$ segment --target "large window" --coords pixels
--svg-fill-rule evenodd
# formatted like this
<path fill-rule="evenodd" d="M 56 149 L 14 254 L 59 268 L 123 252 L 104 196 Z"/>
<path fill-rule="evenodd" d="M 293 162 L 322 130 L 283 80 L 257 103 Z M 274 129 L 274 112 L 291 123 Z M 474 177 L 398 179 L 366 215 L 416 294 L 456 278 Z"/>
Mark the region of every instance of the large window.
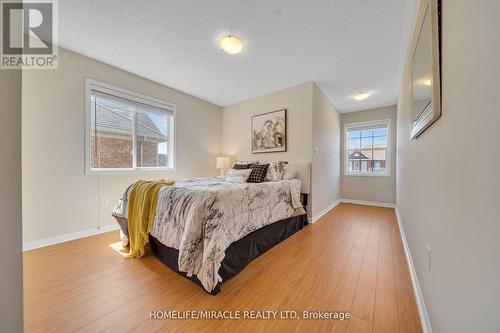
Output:
<path fill-rule="evenodd" d="M 390 120 L 382 120 L 384 121 L 369 122 L 346 124 L 345 129 L 345 175 L 390 176 L 390 149 Z"/>
<path fill-rule="evenodd" d="M 174 122 L 175 106 L 147 96 L 128 91 L 95 81 L 87 80 L 86 85 L 87 110 L 86 143 L 86 169 L 87 173 L 104 172 L 125 172 L 139 170 L 160 170 L 173 169 L 174 163 Z"/>

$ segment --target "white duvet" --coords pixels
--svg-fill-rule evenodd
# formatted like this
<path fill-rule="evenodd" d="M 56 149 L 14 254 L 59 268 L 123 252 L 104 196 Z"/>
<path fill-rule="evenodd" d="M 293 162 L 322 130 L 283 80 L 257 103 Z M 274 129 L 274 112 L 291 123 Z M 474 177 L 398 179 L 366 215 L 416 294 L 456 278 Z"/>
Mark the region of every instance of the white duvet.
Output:
<path fill-rule="evenodd" d="M 211 178 L 197 178 L 184 181 L 178 181 L 174 187 L 165 187 L 160 190 L 155 218 L 151 234 L 165 245 L 179 250 L 178 266 L 180 271 L 186 272 L 188 276 L 195 274 L 207 291 L 211 292 L 221 279 L 218 272 L 226 250 L 230 244 L 242 238 L 253 231 L 265 226 L 283 219 L 304 214 L 306 214 L 300 202 L 300 181 L 295 179 L 275 182 L 268 182 L 253 184 L 246 183 L 238 184 L 226 182 L 221 176 Z"/>

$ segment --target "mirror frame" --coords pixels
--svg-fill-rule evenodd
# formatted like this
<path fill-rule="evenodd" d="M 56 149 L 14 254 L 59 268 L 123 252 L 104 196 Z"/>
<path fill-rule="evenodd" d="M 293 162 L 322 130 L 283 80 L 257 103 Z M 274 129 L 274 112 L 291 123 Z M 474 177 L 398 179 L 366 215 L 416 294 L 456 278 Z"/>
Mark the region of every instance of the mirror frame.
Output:
<path fill-rule="evenodd" d="M 411 124 L 411 139 L 415 139 L 420 135 L 441 116 L 441 88 L 440 69 L 441 65 L 440 60 L 440 26 L 441 22 L 440 17 L 440 0 L 421 0 L 420 6 L 413 35 L 408 66 L 409 100 L 409 105 Z M 431 75 L 432 79 L 431 96 L 431 102 L 429 105 L 416 120 L 414 120 L 413 107 L 413 60 L 426 14 L 430 15 L 431 27 Z"/>

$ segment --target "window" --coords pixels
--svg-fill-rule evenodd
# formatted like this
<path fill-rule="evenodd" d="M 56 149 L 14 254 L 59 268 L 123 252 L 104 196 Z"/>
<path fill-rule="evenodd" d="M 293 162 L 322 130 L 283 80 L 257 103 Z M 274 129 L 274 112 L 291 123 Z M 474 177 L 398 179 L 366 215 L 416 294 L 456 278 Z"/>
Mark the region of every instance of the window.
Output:
<path fill-rule="evenodd" d="M 86 81 L 86 107 L 87 111 L 86 132 L 86 173 L 113 172 L 126 172 L 138 170 L 161 170 L 174 169 L 174 126 L 175 106 L 153 98 L 91 80 Z"/>
<path fill-rule="evenodd" d="M 345 124 L 345 175 L 382 176 L 390 176 L 390 160 L 389 156 L 390 138 L 390 120 L 385 120 L 381 121 Z"/>

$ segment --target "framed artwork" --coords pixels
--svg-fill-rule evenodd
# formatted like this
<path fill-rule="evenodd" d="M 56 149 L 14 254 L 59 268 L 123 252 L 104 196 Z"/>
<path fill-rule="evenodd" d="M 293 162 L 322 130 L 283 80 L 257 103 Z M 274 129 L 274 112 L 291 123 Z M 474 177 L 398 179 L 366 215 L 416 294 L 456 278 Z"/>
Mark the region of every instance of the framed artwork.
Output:
<path fill-rule="evenodd" d="M 252 152 L 253 154 L 260 153 L 287 152 L 287 110 L 285 109 L 275 111 L 252 116 L 251 123 L 251 134 Z"/>

